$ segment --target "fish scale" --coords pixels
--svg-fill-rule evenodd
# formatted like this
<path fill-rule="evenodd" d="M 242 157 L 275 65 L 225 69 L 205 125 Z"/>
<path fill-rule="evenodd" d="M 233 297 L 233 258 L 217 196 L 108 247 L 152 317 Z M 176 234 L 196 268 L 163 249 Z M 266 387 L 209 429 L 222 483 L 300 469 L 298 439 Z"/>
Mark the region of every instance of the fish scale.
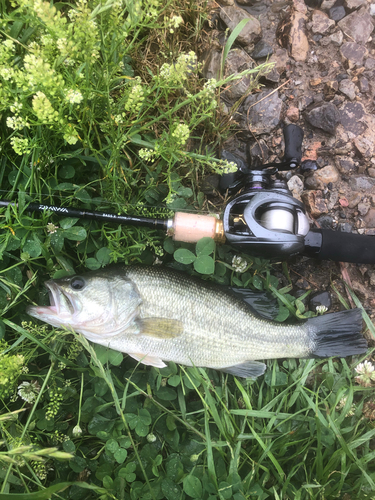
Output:
<path fill-rule="evenodd" d="M 266 366 L 257 360 L 277 358 L 297 358 L 338 356 L 342 357 L 366 352 L 367 344 L 361 333 L 362 326 L 361 311 L 357 309 L 325 315 L 292 325 L 282 324 L 259 317 L 249 305 L 225 288 L 164 267 L 130 266 L 118 266 L 77 276 L 46 282 L 51 302 L 51 306 L 32 306 L 27 309 L 29 314 L 55 326 L 61 326 L 83 334 L 91 341 L 128 354 L 142 363 L 162 368 L 169 361 L 189 366 L 193 365 L 218 369 L 243 377 L 256 377 L 263 373 Z"/>

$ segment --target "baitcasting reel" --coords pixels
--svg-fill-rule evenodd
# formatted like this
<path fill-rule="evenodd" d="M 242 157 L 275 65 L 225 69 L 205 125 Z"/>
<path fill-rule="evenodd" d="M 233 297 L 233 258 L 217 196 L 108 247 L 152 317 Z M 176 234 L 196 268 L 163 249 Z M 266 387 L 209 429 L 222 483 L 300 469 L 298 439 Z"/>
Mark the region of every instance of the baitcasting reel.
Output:
<path fill-rule="evenodd" d="M 234 174 L 226 174 L 222 176 L 220 183 L 220 190 L 234 194 L 242 190 L 242 193 L 234 197 L 226 206 L 223 217 L 224 232 L 228 242 L 243 251 L 268 258 L 285 258 L 302 252 L 305 247 L 305 236 L 309 233 L 310 228 L 303 204 L 292 196 L 284 180 L 272 178 L 279 171 L 294 170 L 299 166 L 302 156 L 301 151 L 303 132 L 301 128 L 292 124 L 284 127 L 285 151 L 283 161 L 279 163 L 269 163 L 255 169 L 250 167 L 240 170 Z"/>

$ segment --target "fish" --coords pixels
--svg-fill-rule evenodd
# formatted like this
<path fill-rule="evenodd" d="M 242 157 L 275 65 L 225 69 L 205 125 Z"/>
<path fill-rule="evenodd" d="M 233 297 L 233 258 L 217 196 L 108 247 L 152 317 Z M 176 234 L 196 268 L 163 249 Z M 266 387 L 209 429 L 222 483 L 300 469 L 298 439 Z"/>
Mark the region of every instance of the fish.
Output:
<path fill-rule="evenodd" d="M 68 329 L 80 333 L 90 341 L 127 354 L 141 363 L 163 369 L 170 360 L 177 364 L 215 369 L 240 377 L 255 378 L 263 374 L 267 368 L 263 360 L 281 358 L 311 358 L 342 357 L 365 353 L 367 349 L 367 342 L 361 334 L 362 326 L 361 309 L 354 309 L 314 317 L 298 323 L 288 325 L 269 320 L 257 313 L 251 305 L 226 288 L 163 266 L 123 266 L 122 265 L 46 282 L 50 300 L 50 306 L 28 306 L 28 314 L 53 326 Z"/>

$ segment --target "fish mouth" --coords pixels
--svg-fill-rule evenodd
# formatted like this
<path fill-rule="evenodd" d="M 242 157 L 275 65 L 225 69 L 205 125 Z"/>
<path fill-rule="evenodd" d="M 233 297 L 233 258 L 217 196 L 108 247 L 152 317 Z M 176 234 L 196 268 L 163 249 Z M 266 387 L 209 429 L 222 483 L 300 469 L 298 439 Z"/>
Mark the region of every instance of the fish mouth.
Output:
<path fill-rule="evenodd" d="M 27 313 L 34 317 L 41 318 L 48 316 L 49 317 L 53 316 L 60 319 L 69 319 L 75 314 L 76 310 L 75 304 L 68 294 L 53 281 L 46 281 L 45 285 L 48 291 L 50 306 L 29 306 L 27 309 Z"/>

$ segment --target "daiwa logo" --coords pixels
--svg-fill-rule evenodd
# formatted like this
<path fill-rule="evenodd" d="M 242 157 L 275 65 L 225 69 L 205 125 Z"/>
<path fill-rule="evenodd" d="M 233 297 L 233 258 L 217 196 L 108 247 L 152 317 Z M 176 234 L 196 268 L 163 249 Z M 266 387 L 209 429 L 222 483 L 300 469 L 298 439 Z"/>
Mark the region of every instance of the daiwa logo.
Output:
<path fill-rule="evenodd" d="M 44 205 L 40 205 L 38 209 L 41 210 L 50 210 L 55 212 L 68 213 L 68 209 L 63 207 L 49 206 Z"/>

